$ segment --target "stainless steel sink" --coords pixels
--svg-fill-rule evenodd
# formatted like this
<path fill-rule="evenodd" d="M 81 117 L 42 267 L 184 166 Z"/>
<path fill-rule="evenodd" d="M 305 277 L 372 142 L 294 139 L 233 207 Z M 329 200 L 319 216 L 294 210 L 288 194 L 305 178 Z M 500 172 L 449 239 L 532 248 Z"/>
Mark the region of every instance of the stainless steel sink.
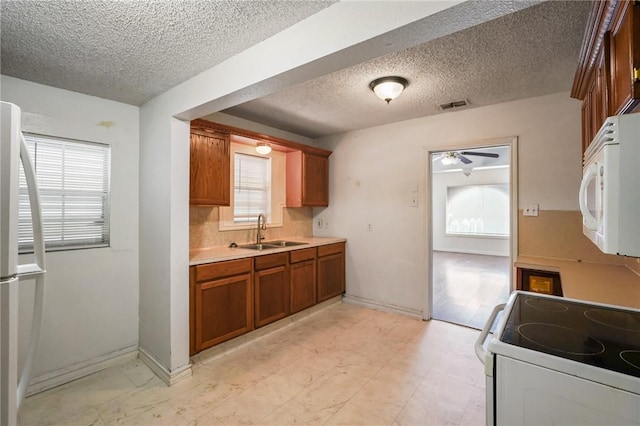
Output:
<path fill-rule="evenodd" d="M 272 241 L 266 242 L 262 245 L 267 245 L 281 247 L 288 247 L 302 245 L 308 244 L 309 243 L 297 242 L 281 240 L 276 240 L 278 241 Z"/>
<path fill-rule="evenodd" d="M 259 244 L 250 244 L 240 245 L 237 247 L 242 248 L 256 250 L 264 250 L 295 246 L 308 244 L 306 243 L 289 241 L 281 240 L 273 241 L 266 242 Z"/>
<path fill-rule="evenodd" d="M 266 244 L 262 243 L 264 244 L 252 244 L 240 245 L 237 247 L 242 248 L 256 250 L 262 250 L 273 249 L 278 248 L 283 246 L 277 245 Z"/>

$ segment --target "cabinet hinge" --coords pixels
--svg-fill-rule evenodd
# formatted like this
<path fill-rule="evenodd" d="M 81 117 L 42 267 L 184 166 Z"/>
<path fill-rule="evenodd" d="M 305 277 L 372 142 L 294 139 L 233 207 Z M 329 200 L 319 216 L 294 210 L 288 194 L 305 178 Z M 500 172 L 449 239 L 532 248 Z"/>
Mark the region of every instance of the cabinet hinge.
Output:
<path fill-rule="evenodd" d="M 640 68 L 634 67 L 633 70 L 633 81 L 639 81 L 640 79 Z"/>

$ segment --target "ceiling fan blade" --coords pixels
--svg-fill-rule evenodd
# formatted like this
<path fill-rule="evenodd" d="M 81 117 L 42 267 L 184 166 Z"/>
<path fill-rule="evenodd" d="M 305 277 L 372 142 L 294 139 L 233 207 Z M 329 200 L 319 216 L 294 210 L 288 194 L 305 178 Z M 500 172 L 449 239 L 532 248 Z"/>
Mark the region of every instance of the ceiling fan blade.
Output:
<path fill-rule="evenodd" d="M 473 161 L 469 159 L 460 153 L 460 154 L 457 155 L 457 157 L 462 163 L 467 164 L 471 164 L 472 162 Z"/>
<path fill-rule="evenodd" d="M 465 152 L 461 152 L 460 154 L 465 155 L 471 155 L 487 157 L 494 158 L 499 158 L 499 154 L 495 153 L 478 152 L 474 152 L 466 151 Z"/>
<path fill-rule="evenodd" d="M 444 155 L 441 154 L 441 155 L 434 156 L 432 159 L 432 161 L 435 161 L 440 160 L 445 157 L 444 156 Z"/>

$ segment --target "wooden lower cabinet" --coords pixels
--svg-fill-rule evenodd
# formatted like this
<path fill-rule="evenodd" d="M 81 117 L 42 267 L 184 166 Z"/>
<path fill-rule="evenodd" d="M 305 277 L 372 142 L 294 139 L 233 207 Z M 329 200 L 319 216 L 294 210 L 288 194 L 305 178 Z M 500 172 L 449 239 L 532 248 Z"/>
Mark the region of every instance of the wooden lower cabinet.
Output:
<path fill-rule="evenodd" d="M 210 263 L 190 267 L 190 355 L 195 354 L 210 347 L 303 310 L 323 301 L 344 293 L 345 289 L 345 242 L 316 247 L 305 248 L 235 260 Z"/>
<path fill-rule="evenodd" d="M 345 243 L 337 243 L 318 247 L 317 270 L 317 300 L 320 302 L 344 293 L 345 289 Z"/>
<path fill-rule="evenodd" d="M 255 258 L 255 273 L 254 278 L 255 302 L 255 311 L 254 318 L 256 328 L 263 326 L 285 317 L 289 314 L 289 287 L 288 264 L 288 253 L 276 253 L 278 254 L 259 256 Z"/>
<path fill-rule="evenodd" d="M 253 329 L 253 301 L 251 259 L 238 260 L 191 267 L 190 276 L 191 298 L 190 314 L 191 330 L 191 338 L 190 353 L 194 354 L 202 350 L 245 333 Z"/>
<path fill-rule="evenodd" d="M 315 247 L 305 249 L 290 251 L 290 313 L 295 313 L 312 306 L 317 303 L 316 266 L 317 250 Z"/>

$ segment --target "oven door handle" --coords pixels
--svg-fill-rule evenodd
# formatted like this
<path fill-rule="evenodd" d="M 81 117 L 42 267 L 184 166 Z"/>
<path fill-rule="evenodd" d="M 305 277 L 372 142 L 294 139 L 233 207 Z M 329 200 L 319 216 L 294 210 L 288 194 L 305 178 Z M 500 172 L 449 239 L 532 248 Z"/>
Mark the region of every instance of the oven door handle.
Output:
<path fill-rule="evenodd" d="M 485 364 L 486 357 L 488 356 L 488 351 L 485 350 L 483 346 L 486 339 L 489 334 L 492 327 L 499 313 L 503 311 L 506 305 L 505 303 L 495 306 L 490 316 L 476 341 L 475 346 L 475 351 L 477 356 L 482 363 Z"/>

